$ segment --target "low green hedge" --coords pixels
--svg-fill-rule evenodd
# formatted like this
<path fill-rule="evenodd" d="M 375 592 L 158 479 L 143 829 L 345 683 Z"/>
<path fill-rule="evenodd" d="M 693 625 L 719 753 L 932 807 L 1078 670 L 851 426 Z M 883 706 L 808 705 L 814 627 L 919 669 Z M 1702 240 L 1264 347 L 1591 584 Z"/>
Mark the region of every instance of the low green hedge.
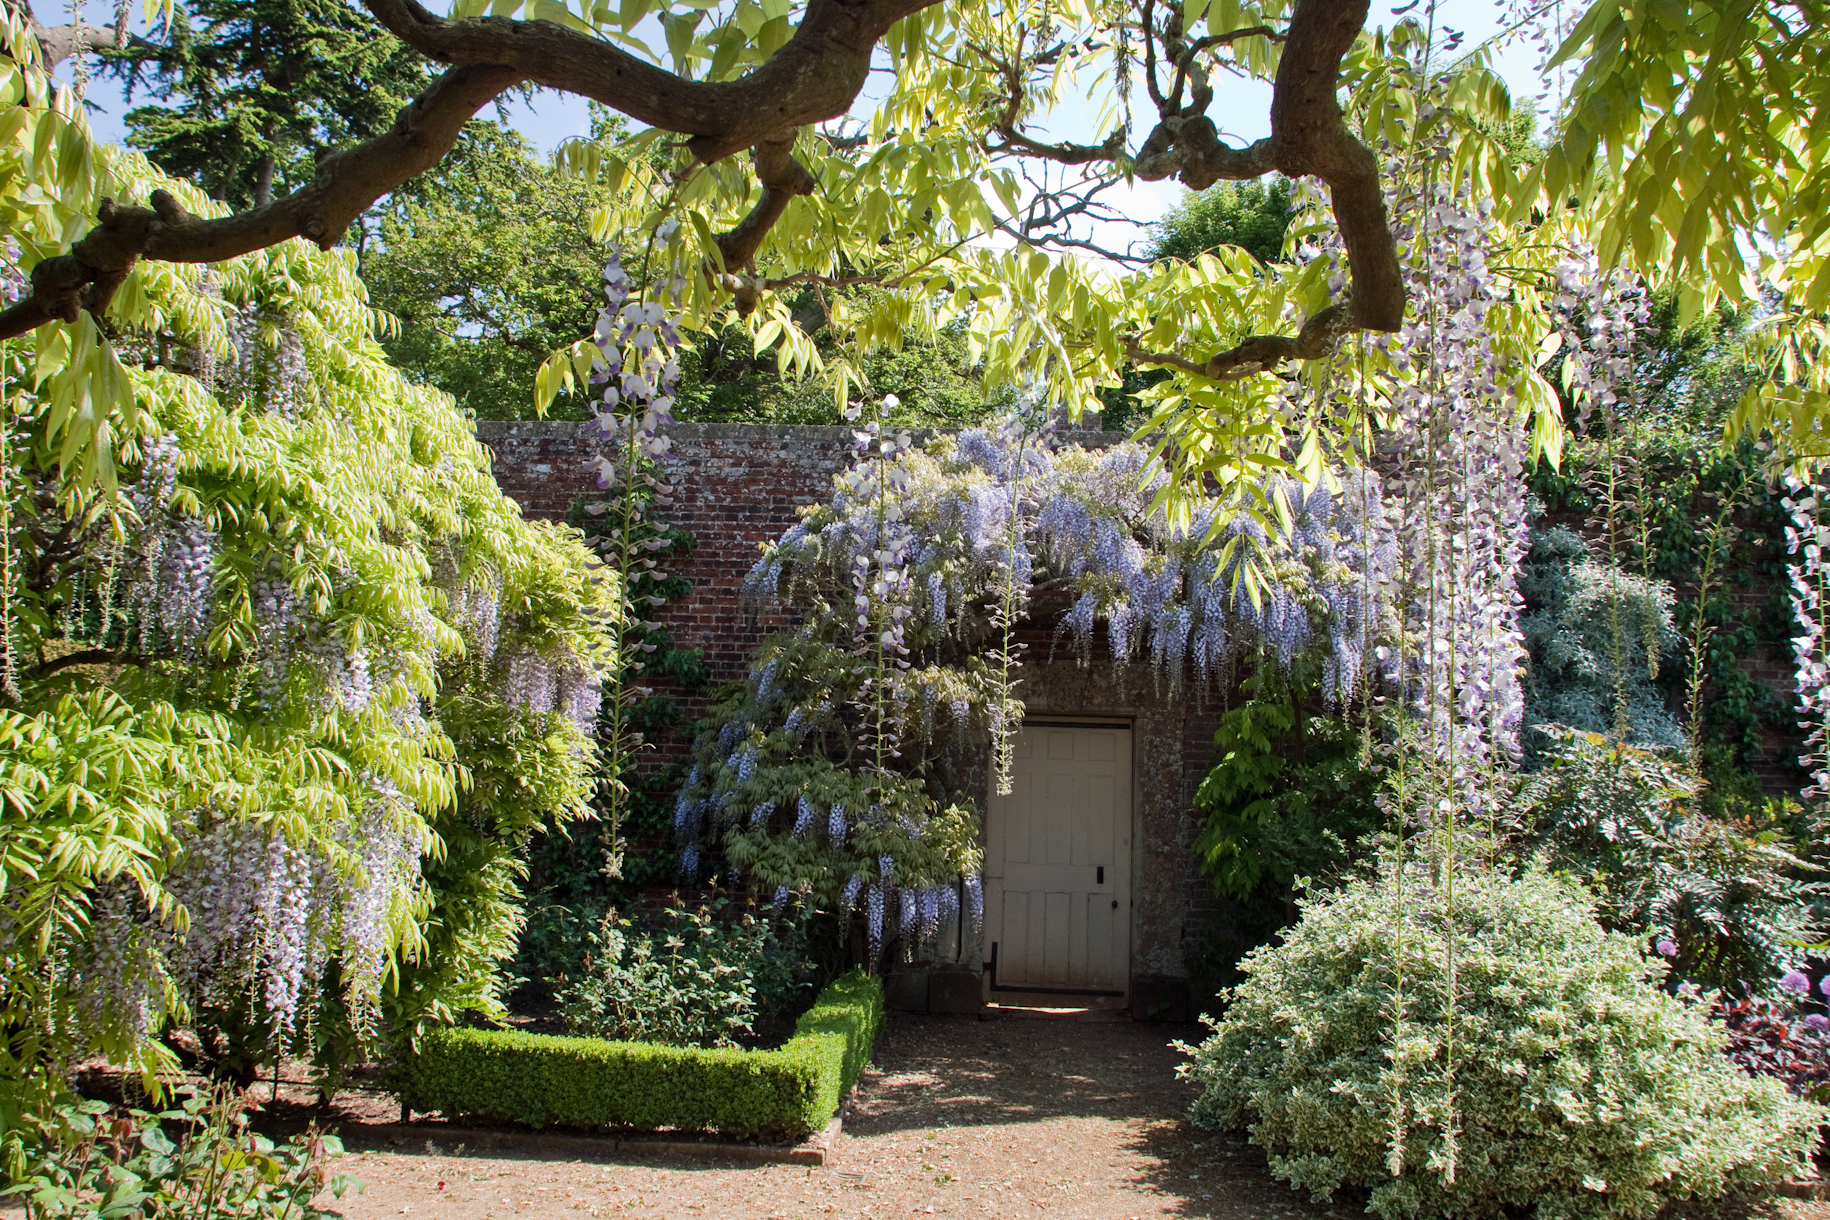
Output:
<path fill-rule="evenodd" d="M 427 1033 L 399 1075 L 400 1100 L 413 1110 L 544 1127 L 671 1129 L 715 1132 L 738 1138 L 795 1139 L 823 1129 L 867 1062 L 885 1015 L 881 983 L 854 970 L 825 989 L 797 1023 L 794 1037 L 778 1050 L 709 1049 L 530 1034 L 515 1031 L 441 1028 Z"/>

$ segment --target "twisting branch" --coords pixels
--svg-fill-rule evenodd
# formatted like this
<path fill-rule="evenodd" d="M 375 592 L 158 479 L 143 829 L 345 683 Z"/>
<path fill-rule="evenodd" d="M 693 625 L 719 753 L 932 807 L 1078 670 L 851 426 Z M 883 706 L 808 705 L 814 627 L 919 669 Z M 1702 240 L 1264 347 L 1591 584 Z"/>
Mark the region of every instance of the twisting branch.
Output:
<path fill-rule="evenodd" d="M 1296 336 L 1256 335 L 1199 363 L 1173 353 L 1158 353 L 1145 348 L 1133 339 L 1126 340 L 1127 355 L 1137 363 L 1173 367 L 1213 380 L 1227 381 L 1270 370 L 1287 361 L 1316 359 L 1326 356 L 1349 330 L 1374 328 L 1357 326 L 1351 319 L 1348 307 L 1336 303 L 1308 318 Z"/>
<path fill-rule="evenodd" d="M 755 151 L 757 177 L 762 189 L 758 202 L 739 224 L 717 239 L 719 254 L 728 271 L 752 270 L 754 257 L 764 237 L 780 217 L 794 197 L 812 193 L 817 184 L 810 173 L 791 156 L 795 130 L 790 129 L 779 138 L 757 144 Z M 740 315 L 747 317 L 755 308 L 760 296 L 753 278 L 740 280 L 733 296 Z"/>
<path fill-rule="evenodd" d="M 48 27 L 36 16 L 28 0 L 0 0 L 0 5 L 13 10 L 24 20 L 37 42 L 42 61 L 46 67 L 54 67 L 79 53 L 121 49 L 132 43 L 146 45 L 144 40 L 130 35 L 126 22 L 128 10 L 124 5 L 118 8 L 115 22 L 111 25 L 96 25 L 83 22 Z"/>
<path fill-rule="evenodd" d="M 1222 181 L 1247 181 L 1275 171 L 1293 177 L 1312 175 L 1328 183 L 1352 275 L 1348 297 L 1309 317 L 1295 336 L 1257 335 L 1204 360 L 1150 350 L 1134 341 L 1127 346 L 1131 359 L 1217 379 L 1235 379 L 1291 361 L 1325 357 L 1350 330 L 1395 331 L 1401 325 L 1406 297 L 1395 242 L 1390 233 L 1374 154 L 1349 130 L 1337 99 L 1341 61 L 1364 26 L 1369 6 L 1366 0 L 1297 0 L 1286 32 L 1259 25 L 1188 39 L 1183 6 L 1174 0 L 1142 0 L 1140 19 L 1146 86 L 1160 117 L 1131 159 L 1132 174 L 1148 182 L 1173 178 L 1198 191 Z M 1214 97 L 1202 56 L 1252 37 L 1283 44 L 1272 100 L 1272 135 L 1241 148 L 1225 144 L 1207 110 Z M 1050 145 L 1026 138 L 1018 129 L 1028 68 L 979 49 L 1004 78 L 1004 104 L 990 126 L 1001 142 L 986 144 L 990 151 L 1077 165 L 1123 160 L 1122 132 L 1102 145 Z"/>
<path fill-rule="evenodd" d="M 1369 6 L 1365 0 L 1296 0 L 1275 80 L 1271 112 L 1272 135 L 1240 150 L 1221 144 L 1212 121 L 1202 114 L 1167 114 L 1145 141 L 1134 163 L 1138 177 L 1153 180 L 1175 176 L 1196 190 L 1218 181 L 1254 178 L 1274 170 L 1291 177 L 1316 176 L 1328 185 L 1336 218 L 1347 253 L 1351 279 L 1347 301 L 1334 303 L 1308 319 L 1296 336 L 1256 335 L 1201 362 L 1133 346 L 1133 360 L 1179 368 L 1214 379 L 1232 379 L 1273 368 L 1284 362 L 1324 357 L 1351 330 L 1394 332 L 1401 326 L 1407 296 L 1383 198 L 1376 156 L 1349 130 L 1337 99 L 1341 61 L 1363 27 Z"/>
<path fill-rule="evenodd" d="M 1186 54 L 1177 60 L 1178 66 L 1182 66 L 1184 60 L 1198 54 L 1224 46 L 1231 47 L 1234 43 L 1249 37 L 1261 37 L 1274 43 L 1284 43 L 1288 37 L 1267 25 L 1258 25 L 1204 37 L 1189 44 Z"/>
<path fill-rule="evenodd" d="M 48 677 L 65 669 L 80 666 L 124 666 L 141 664 L 146 658 L 131 655 L 104 648 L 91 648 L 68 653 L 45 661 L 36 667 L 37 677 Z"/>
<path fill-rule="evenodd" d="M 138 258 L 187 263 L 218 262 L 303 235 L 328 249 L 366 208 L 406 180 L 433 167 L 454 144 L 466 120 L 522 79 L 514 69 L 498 66 L 468 66 L 449 69 L 399 115 L 389 132 L 320 161 L 313 182 L 275 202 L 218 220 L 190 215 L 169 192 L 154 191 L 150 208 L 102 202 L 97 224 L 65 254 L 40 261 L 31 271 L 31 293 L 0 314 L 0 339 L 21 335 L 51 320 L 75 321 L 81 309 L 100 317 Z"/>
<path fill-rule="evenodd" d="M 1025 74 L 1031 67 L 1054 63 L 1068 46 L 1064 42 L 1031 57 L 1024 57 L 1019 50 L 1015 58 L 1000 55 L 991 48 L 980 44 L 972 44 L 972 49 L 995 68 L 1004 81 L 1004 103 L 992 123 L 983 147 L 992 155 L 1017 155 L 1040 158 L 1071 165 L 1114 161 L 1123 155 L 1126 135 L 1122 128 L 1115 130 L 1099 145 L 1039 142 L 1024 134 L 1021 129 L 1021 117 L 1025 95 Z M 998 135 L 1000 143 L 991 143 L 990 134 Z"/>
<path fill-rule="evenodd" d="M 1070 143 L 1046 143 L 1035 141 L 1017 130 L 998 127 L 993 129 L 1002 143 L 985 142 L 986 151 L 994 155 L 1007 154 L 1045 159 L 1067 165 L 1078 165 L 1115 161 L 1124 154 L 1125 134 L 1122 128 L 1114 130 L 1100 145 L 1085 145 Z"/>
<path fill-rule="evenodd" d="M 46 66 L 53 67 L 79 53 L 122 49 L 128 40 L 118 37 L 115 28 L 86 24 L 70 24 L 48 27 L 34 20 L 32 24 L 41 49 Z"/>
<path fill-rule="evenodd" d="M 1021 214 L 995 223 L 998 230 L 1037 248 L 1081 249 L 1117 264 L 1143 264 L 1149 259 L 1127 252 L 1121 253 L 1083 237 L 1075 236 L 1068 228 L 1075 220 L 1136 224 L 1098 196 L 1120 185 L 1123 180 L 1115 175 L 1082 178 L 1076 185 L 1050 185 L 1045 168 L 1040 178 L 1025 164 L 1021 171 L 1032 193 Z"/>
<path fill-rule="evenodd" d="M 689 81 L 591 35 L 548 21 L 499 18 L 440 18 L 414 0 L 364 0 L 379 23 L 416 50 L 439 63 L 513 66 L 527 82 L 596 100 L 653 127 L 690 136 L 687 146 L 698 160 L 707 164 L 763 143 L 778 140 L 784 130 L 836 118 L 849 108 L 867 79 L 874 46 L 896 21 L 938 0 L 811 0 L 796 33 L 767 60 L 745 75 L 726 82 Z"/>
<path fill-rule="evenodd" d="M 653 126 L 688 136 L 687 148 L 705 164 L 752 147 L 763 190 L 755 209 L 717 243 L 728 269 L 746 266 L 790 199 L 813 189 L 813 178 L 789 155 L 796 129 L 843 115 L 867 80 L 873 48 L 894 22 L 938 0 L 812 0 L 793 38 L 746 76 L 723 82 L 687 81 L 599 39 L 548 21 L 438 17 L 414 0 L 364 0 L 382 26 L 430 59 L 452 66 L 397 119 L 389 133 L 320 160 L 313 183 L 271 204 L 215 221 L 192 217 L 165 192 L 155 192 L 151 208 L 104 203 L 96 226 L 66 254 L 45 260 L 33 269 L 31 294 L 0 315 L 0 338 L 18 335 L 54 319 L 74 320 L 82 308 L 101 315 L 138 258 L 210 263 L 303 235 L 328 248 L 372 202 L 437 163 L 454 143 L 463 123 L 505 90 L 528 82 L 592 98 Z"/>

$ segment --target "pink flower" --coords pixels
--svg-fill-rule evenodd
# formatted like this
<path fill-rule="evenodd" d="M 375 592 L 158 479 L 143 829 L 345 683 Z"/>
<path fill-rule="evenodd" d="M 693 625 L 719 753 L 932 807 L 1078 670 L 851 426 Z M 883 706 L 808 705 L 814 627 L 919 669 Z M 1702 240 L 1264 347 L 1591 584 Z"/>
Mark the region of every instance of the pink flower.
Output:
<path fill-rule="evenodd" d="M 1788 971 L 1779 981 L 1779 988 L 1800 995 L 1807 994 L 1811 988 L 1810 981 L 1806 975 L 1798 971 Z"/>
<path fill-rule="evenodd" d="M 1677 947 L 1673 941 L 1661 938 L 1657 941 L 1655 946 L 1656 950 L 1660 955 L 1668 957 L 1676 956 Z"/>

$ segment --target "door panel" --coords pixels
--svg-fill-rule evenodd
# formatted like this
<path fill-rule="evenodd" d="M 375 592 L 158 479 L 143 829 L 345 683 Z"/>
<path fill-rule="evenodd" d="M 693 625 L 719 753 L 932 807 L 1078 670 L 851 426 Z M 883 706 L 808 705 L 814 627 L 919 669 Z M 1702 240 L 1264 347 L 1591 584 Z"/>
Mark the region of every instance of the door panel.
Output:
<path fill-rule="evenodd" d="M 1015 743 L 1012 794 L 991 797 L 988 810 L 986 874 L 986 953 L 996 955 L 995 989 L 1122 994 L 1128 983 L 1131 806 L 1131 731 L 1119 727 L 1027 726 Z"/>

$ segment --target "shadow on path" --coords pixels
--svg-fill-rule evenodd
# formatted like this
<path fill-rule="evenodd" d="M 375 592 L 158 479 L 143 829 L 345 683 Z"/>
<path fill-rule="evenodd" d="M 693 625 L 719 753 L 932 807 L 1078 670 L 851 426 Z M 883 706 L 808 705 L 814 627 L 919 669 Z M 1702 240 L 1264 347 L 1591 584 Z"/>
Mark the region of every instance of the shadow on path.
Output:
<path fill-rule="evenodd" d="M 956 1146 L 962 1134 L 992 1146 L 1012 1175 L 1008 1180 L 974 1161 L 980 1186 L 1007 1186 L 1040 1215 L 1225 1217 L 1231 1220 L 1360 1215 L 1364 1203 L 1340 1198 L 1334 1206 L 1315 1204 L 1270 1177 L 1263 1156 L 1241 1137 L 1200 1131 L 1185 1116 L 1198 1091 L 1175 1073 L 1185 1057 L 1171 1046 L 1173 1039 L 1196 1040 L 1204 1032 L 1201 1026 L 992 1017 L 892 1017 L 845 1124 L 847 1143 L 865 1149 L 923 1137 L 928 1150 Z"/>

